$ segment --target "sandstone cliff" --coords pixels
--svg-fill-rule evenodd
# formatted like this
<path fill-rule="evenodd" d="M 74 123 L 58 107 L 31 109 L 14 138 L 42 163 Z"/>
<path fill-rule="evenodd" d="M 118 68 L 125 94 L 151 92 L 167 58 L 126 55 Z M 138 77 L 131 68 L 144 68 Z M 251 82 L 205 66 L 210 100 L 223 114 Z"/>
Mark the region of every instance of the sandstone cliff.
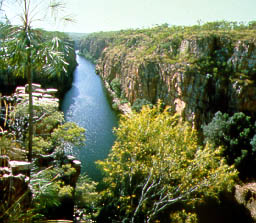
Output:
<path fill-rule="evenodd" d="M 89 54 L 93 59 L 97 59 L 96 69 L 103 79 L 110 83 L 115 79 L 120 80 L 121 88 L 123 94 L 132 105 L 138 99 L 144 98 L 153 103 L 160 99 L 165 103 L 171 106 L 187 120 L 193 121 L 197 127 L 204 123 L 209 122 L 215 112 L 220 111 L 231 113 L 241 111 L 253 116 L 255 116 L 256 108 L 256 89 L 255 85 L 256 75 L 256 48 L 255 31 L 247 29 L 243 30 L 196 30 L 192 27 L 186 28 L 183 27 L 173 28 L 164 27 L 160 26 L 153 29 L 120 31 L 116 33 L 107 33 L 105 39 L 102 33 L 90 35 L 81 44 L 80 51 Z"/>

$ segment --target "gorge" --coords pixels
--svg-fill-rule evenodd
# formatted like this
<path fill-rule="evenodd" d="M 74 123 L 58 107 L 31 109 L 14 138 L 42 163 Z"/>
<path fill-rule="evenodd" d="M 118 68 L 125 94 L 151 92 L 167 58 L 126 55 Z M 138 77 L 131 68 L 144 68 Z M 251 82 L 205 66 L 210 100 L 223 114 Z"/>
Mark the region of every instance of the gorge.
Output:
<path fill-rule="evenodd" d="M 152 103 L 160 99 L 166 104 L 171 105 L 176 112 L 180 113 L 185 120 L 191 120 L 199 129 L 202 124 L 209 122 L 215 112 L 220 111 L 230 113 L 241 111 L 255 117 L 256 108 L 255 69 L 256 63 L 256 48 L 254 36 L 254 30 L 232 30 L 231 27 L 213 29 L 201 27 L 169 27 L 160 26 L 153 29 L 137 30 L 131 30 L 116 32 L 94 34 L 90 35 L 81 42 L 80 47 L 81 52 L 97 61 L 96 69 L 103 79 L 110 83 L 115 79 L 119 80 L 124 97 L 132 104 L 138 99 L 145 99 Z"/>
<path fill-rule="evenodd" d="M 73 219 L 73 210 L 79 211 L 81 219 L 109 222 L 145 222 L 148 217 L 161 222 L 175 222 L 175 218 L 194 219 L 193 222 L 219 223 L 224 222 L 250 222 L 256 215 L 253 211 L 255 206 L 255 179 L 249 178 L 237 179 L 233 165 L 227 166 L 225 161 L 219 162 L 220 148 L 204 144 L 203 126 L 211 122 L 216 112 L 220 111 L 229 115 L 243 111 L 248 117 L 251 130 L 243 132 L 242 138 L 248 141 L 246 145 L 251 145 L 247 151 L 251 149 L 253 154 L 256 143 L 256 128 L 254 124 L 256 116 L 256 91 L 255 87 L 256 75 L 256 55 L 255 30 L 248 27 L 233 27 L 228 24 L 223 28 L 221 23 L 214 23 L 203 26 L 181 27 L 158 26 L 151 29 L 125 30 L 114 32 L 90 34 L 79 42 L 79 55 L 72 51 L 69 56 L 70 68 L 68 75 L 49 79 L 44 78 L 34 80 L 46 86 L 57 87 L 61 91 L 58 96 L 62 102 L 60 107 L 65 116 L 65 121 L 73 122 L 86 129 L 85 134 L 86 138 L 85 145 L 80 146 L 72 144 L 71 133 L 76 140 L 76 127 L 79 131 L 78 138 L 82 140 L 84 131 L 76 126 L 74 129 L 57 124 L 44 135 L 35 137 L 35 161 L 39 161 L 41 166 L 48 171 L 48 164 L 52 165 L 53 170 L 50 181 L 55 181 L 56 197 L 61 199 L 61 205 L 40 210 L 49 211 L 47 217 Z M 11 91 L 17 83 L 15 78 L 4 73 L 0 78 L 3 92 Z M 128 115 L 119 118 L 111 106 L 115 108 L 125 105 L 125 111 L 129 110 Z M 158 201 L 167 198 L 175 204 L 157 210 Z M 151 111 L 145 109 L 140 112 L 132 112 L 130 108 L 139 111 L 143 104 L 156 105 Z M 244 124 L 234 122 L 230 131 L 224 133 L 229 136 L 236 132 L 236 127 Z M 197 184 L 194 188 L 203 188 L 194 193 L 193 184 L 201 175 L 204 185 Z M 180 116 L 189 123 L 168 122 Z M 175 203 L 188 187 L 188 199 L 185 191 L 184 200 Z M 104 84 L 115 98 L 110 100 L 105 89 Z M 201 162 L 205 151 L 212 152 L 205 155 L 209 162 Z M 61 210 L 68 206 L 69 214 L 65 217 Z M 60 131 L 56 142 L 55 127 L 58 126 Z M 102 173 L 98 170 L 94 162 L 98 160 Z M 237 142 L 235 134 L 230 140 L 233 144 Z M 44 121 L 54 123 L 55 116 Z M 190 198 L 200 201 L 193 204 L 189 203 Z M 117 127 L 118 121 L 120 125 L 113 136 L 113 127 Z M 54 113 L 47 109 L 47 116 L 51 117 Z M 99 183 L 100 187 L 96 187 L 97 183 L 89 180 L 84 175 Z M 231 124 L 234 119 L 230 118 L 225 124 Z M 67 160 L 60 151 L 65 149 Z M 44 133 L 44 127 L 40 127 L 39 134 Z M 194 130 L 184 131 L 188 125 Z M 82 161 L 80 178 L 80 163 L 75 157 Z M 220 183 L 226 186 L 213 188 Z M 216 197 L 211 194 L 211 189 L 216 192 Z M 220 172 L 213 174 L 220 166 Z M 72 163 L 78 164 L 76 170 Z M 165 105 L 170 106 L 163 112 Z M 161 107 L 157 100 L 162 100 Z M 188 138 L 195 132 L 195 137 Z M 62 182 L 57 182 L 59 175 Z M 83 58 L 93 61 L 96 65 Z M 215 168 L 211 170 L 208 164 Z M 72 181 L 71 187 L 67 182 Z M 3 142 L 5 137 L 0 137 Z M 179 189 L 184 186 L 184 191 Z"/>
<path fill-rule="evenodd" d="M 173 113 L 179 113 L 184 120 L 191 122 L 204 141 L 202 134 L 202 126 L 208 124 L 212 119 L 217 111 L 232 115 L 238 112 L 243 112 L 254 120 L 256 116 L 256 90 L 255 86 L 256 76 L 256 54 L 255 29 L 248 27 L 233 27 L 229 24 L 215 22 L 195 27 L 173 27 L 159 26 L 152 29 L 130 30 L 124 30 L 116 32 L 100 33 L 91 34 L 82 40 L 79 48 L 81 53 L 96 64 L 96 72 L 111 86 L 118 85 L 121 92 L 116 92 L 121 101 L 128 101 L 131 105 L 145 101 L 150 104 L 155 104 L 160 98 L 165 105 L 170 105 Z M 222 205 L 231 207 L 238 208 L 235 212 L 243 214 L 237 203 L 250 209 L 250 215 L 254 216 L 253 206 L 254 200 L 254 189 L 249 185 L 245 188 L 252 188 L 246 192 L 236 190 L 236 198 L 241 197 L 236 201 L 230 197 L 222 200 Z M 224 215 L 212 222 L 217 222 L 231 220 L 230 216 L 225 219 Z M 243 197 L 247 192 L 250 193 L 248 201 Z M 231 219 L 239 221 L 239 216 Z M 218 217 L 217 211 L 213 216 Z"/>

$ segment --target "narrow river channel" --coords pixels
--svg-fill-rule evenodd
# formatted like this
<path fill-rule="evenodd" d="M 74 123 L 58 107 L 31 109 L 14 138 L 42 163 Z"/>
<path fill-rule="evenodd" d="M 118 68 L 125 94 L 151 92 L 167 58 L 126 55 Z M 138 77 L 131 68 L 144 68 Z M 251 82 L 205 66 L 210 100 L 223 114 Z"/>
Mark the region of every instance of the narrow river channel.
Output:
<path fill-rule="evenodd" d="M 78 65 L 74 73 L 74 78 L 72 87 L 65 95 L 62 105 L 62 110 L 65 115 L 65 119 L 76 123 L 80 126 L 86 128 L 86 142 L 84 147 L 79 149 L 74 147 L 74 154 L 82 163 L 82 173 L 85 173 L 94 180 L 99 180 L 101 177 L 100 171 L 96 168 L 95 161 L 102 160 L 107 157 L 115 138 L 112 131 L 113 127 L 117 125 L 117 117 L 115 113 L 112 109 L 105 89 L 102 80 L 95 72 L 95 66 L 90 62 L 77 54 Z"/>

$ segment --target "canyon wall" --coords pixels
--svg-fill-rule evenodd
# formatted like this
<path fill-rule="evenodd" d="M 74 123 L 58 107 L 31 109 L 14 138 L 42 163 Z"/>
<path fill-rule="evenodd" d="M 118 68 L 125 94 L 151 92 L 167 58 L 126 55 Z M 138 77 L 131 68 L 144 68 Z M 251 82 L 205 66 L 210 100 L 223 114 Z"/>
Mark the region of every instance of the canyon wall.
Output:
<path fill-rule="evenodd" d="M 157 32 L 146 33 L 146 31 L 130 31 L 129 34 L 121 32 L 110 37 L 103 38 L 96 35 L 87 37 L 81 44 L 80 51 L 85 51 L 97 60 L 96 69 L 103 79 L 110 83 L 113 79 L 118 79 L 121 85 L 122 93 L 132 105 L 138 99 L 144 98 L 154 104 L 159 98 L 166 104 L 171 105 L 174 110 L 182 115 L 185 120 L 191 121 L 198 127 L 210 121 L 215 112 L 220 111 L 230 113 L 241 111 L 251 116 L 255 116 L 256 108 L 256 89 L 255 85 L 256 75 L 256 41 L 251 31 L 244 32 L 232 31 L 228 32 L 222 31 L 206 31 L 186 33 L 178 32 L 175 34 L 162 29 Z"/>

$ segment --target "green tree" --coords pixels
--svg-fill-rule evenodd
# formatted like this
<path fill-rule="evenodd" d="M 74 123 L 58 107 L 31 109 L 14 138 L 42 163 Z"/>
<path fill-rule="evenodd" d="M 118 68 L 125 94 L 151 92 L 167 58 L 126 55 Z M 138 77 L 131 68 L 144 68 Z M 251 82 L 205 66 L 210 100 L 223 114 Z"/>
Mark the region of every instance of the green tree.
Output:
<path fill-rule="evenodd" d="M 136 99 L 132 106 L 132 109 L 136 111 L 136 112 L 140 112 L 143 106 L 147 105 L 148 106 L 152 108 L 152 106 L 153 106 L 151 102 L 146 99 L 142 98 L 143 99 L 137 98 L 139 99 Z"/>
<path fill-rule="evenodd" d="M 208 141 L 216 146 L 224 146 L 224 154 L 229 164 L 235 164 L 236 168 L 241 172 L 241 176 L 248 176 L 255 175 L 253 166 L 255 166 L 256 150 L 255 143 L 255 139 L 256 129 L 255 125 L 250 117 L 241 112 L 235 114 L 231 116 L 225 113 L 217 112 L 210 123 L 207 125 L 203 126 L 203 132 L 207 142 Z"/>
<path fill-rule="evenodd" d="M 60 75 L 62 71 L 66 72 L 67 63 L 64 57 L 65 54 L 69 49 L 68 45 L 65 45 L 59 38 L 55 37 L 51 40 L 44 38 L 40 30 L 36 29 L 33 29 L 33 24 L 38 20 L 42 20 L 48 16 L 52 16 L 51 12 L 58 10 L 60 7 L 62 10 L 63 3 L 60 1 L 43 1 L 39 0 L 35 1 L 27 0 L 19 0 L 14 2 L 10 7 L 20 8 L 21 12 L 20 19 L 22 24 L 19 26 L 9 26 L 7 38 L 5 40 L 1 49 L 4 55 L 3 59 L 5 64 L 9 66 L 16 75 L 26 76 L 29 87 L 28 91 L 29 93 L 29 138 L 28 149 L 29 153 L 28 158 L 30 162 L 32 159 L 33 125 L 33 111 L 32 88 L 33 74 L 40 74 Z M 46 4 L 48 8 L 44 8 Z M 68 17 L 63 19 L 68 20 Z"/>
<path fill-rule="evenodd" d="M 69 148 L 78 147 L 84 144 L 85 138 L 84 134 L 85 130 L 72 122 L 64 122 L 64 116 L 63 112 L 57 111 L 57 103 L 44 103 L 36 101 L 33 106 L 35 114 L 33 118 L 35 137 L 34 135 L 33 151 L 33 155 L 46 155 L 50 153 L 57 152 L 60 154 L 64 154 L 64 150 L 68 150 Z M 28 103 L 25 101 L 20 101 L 10 113 L 10 119 L 8 122 L 8 127 L 10 130 L 11 135 L 15 137 L 19 141 L 26 145 L 28 143 L 26 139 L 26 131 L 23 130 L 28 124 L 29 114 Z"/>
<path fill-rule="evenodd" d="M 120 79 L 116 78 L 112 80 L 110 84 L 111 88 L 115 93 L 118 98 L 122 97 L 121 96 L 122 91 L 121 87 L 121 83 Z"/>
<path fill-rule="evenodd" d="M 129 222 L 151 222 L 156 219 L 159 214 L 178 203 L 185 205 L 192 204 L 202 201 L 208 196 L 217 198 L 220 191 L 232 188 L 237 173 L 233 166 L 228 166 L 221 154 L 221 147 L 214 148 L 209 144 L 203 147 L 198 144 L 196 131 L 191 128 L 188 123 L 182 123 L 177 115 L 171 116 L 168 111 L 169 107 L 162 112 L 160 103 L 152 109 L 148 107 L 144 107 L 140 113 L 134 113 L 127 116 L 122 116 L 119 127 L 116 131 L 117 139 L 108 158 L 104 161 L 98 162 L 105 174 L 104 180 L 106 187 L 102 194 L 103 195 L 102 208 L 99 218 L 103 216 L 112 214 L 111 218 L 118 220 L 125 219 Z"/>
<path fill-rule="evenodd" d="M 93 218 L 95 214 L 96 215 L 99 208 L 98 206 L 99 194 L 96 189 L 97 185 L 97 183 L 91 180 L 88 176 L 84 175 L 80 175 L 76 186 L 75 195 L 75 203 L 80 211 L 83 211 L 84 218 L 86 218 L 82 220 L 88 220 L 88 218 Z"/>

